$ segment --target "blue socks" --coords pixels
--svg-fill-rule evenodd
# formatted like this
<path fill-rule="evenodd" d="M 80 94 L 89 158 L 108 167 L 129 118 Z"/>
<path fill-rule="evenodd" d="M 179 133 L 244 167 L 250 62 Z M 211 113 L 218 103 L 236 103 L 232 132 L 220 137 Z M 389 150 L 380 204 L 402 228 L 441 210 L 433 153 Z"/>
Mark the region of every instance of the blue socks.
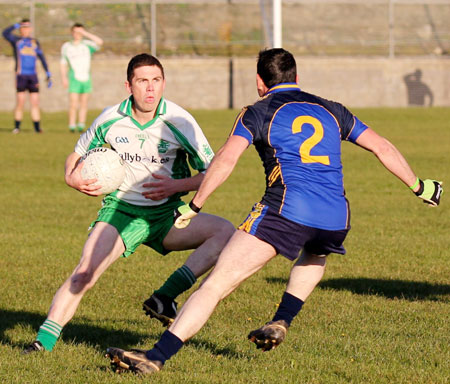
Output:
<path fill-rule="evenodd" d="M 159 341 L 154 345 L 153 349 L 146 351 L 146 357 L 150 360 L 159 361 L 163 364 L 180 350 L 185 343 L 167 329 L 162 335 Z M 302 300 L 286 292 L 282 295 L 282 300 L 276 313 L 272 321 L 282 320 L 286 321 L 287 324 L 290 325 L 295 316 L 299 313 L 304 303 Z"/>
<path fill-rule="evenodd" d="M 41 131 L 40 126 L 40 121 L 34 121 L 33 123 L 35 131 L 38 132 L 40 132 Z"/>
<path fill-rule="evenodd" d="M 159 341 L 155 344 L 153 349 L 146 351 L 146 357 L 150 360 L 155 360 L 159 361 L 163 364 L 180 350 L 184 344 L 182 340 L 168 330 L 166 330 L 162 335 Z"/>
<path fill-rule="evenodd" d="M 272 321 L 284 320 L 289 325 L 290 325 L 295 316 L 299 313 L 304 303 L 302 300 L 286 292 L 282 295 L 282 300 L 278 308 Z"/>

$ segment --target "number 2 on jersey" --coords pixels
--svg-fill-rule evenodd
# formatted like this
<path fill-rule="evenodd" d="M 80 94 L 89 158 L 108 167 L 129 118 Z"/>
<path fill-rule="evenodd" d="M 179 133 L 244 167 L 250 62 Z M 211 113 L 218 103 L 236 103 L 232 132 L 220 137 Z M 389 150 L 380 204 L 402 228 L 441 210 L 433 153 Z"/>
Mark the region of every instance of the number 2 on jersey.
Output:
<path fill-rule="evenodd" d="M 314 132 L 311 137 L 305 140 L 301 145 L 299 151 L 302 163 L 320 163 L 326 165 L 330 164 L 329 156 L 321 155 L 311 155 L 311 149 L 315 146 L 323 139 L 324 131 L 322 123 L 317 119 L 311 116 L 299 116 L 292 122 L 292 133 L 294 134 L 302 132 L 302 128 L 304 124 L 310 124 L 314 128 Z"/>

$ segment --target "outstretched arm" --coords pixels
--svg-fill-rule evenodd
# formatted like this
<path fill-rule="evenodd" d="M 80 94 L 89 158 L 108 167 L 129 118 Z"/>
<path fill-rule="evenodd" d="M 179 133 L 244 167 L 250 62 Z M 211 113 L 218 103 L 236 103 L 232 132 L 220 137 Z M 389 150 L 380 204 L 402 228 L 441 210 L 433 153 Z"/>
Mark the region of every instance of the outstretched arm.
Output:
<path fill-rule="evenodd" d="M 215 156 L 210 166 L 207 171 L 204 179 L 192 201 L 197 207 L 202 207 L 210 195 L 229 177 L 242 154 L 248 146 L 248 141 L 242 137 L 238 136 L 231 136 Z"/>
<path fill-rule="evenodd" d="M 215 156 L 209 167 L 203 180 L 197 192 L 189 205 L 185 205 L 178 208 L 175 213 L 175 227 L 180 228 L 184 228 L 189 225 L 190 221 L 200 210 L 208 198 L 229 176 L 232 172 L 239 158 L 248 146 L 248 142 L 245 138 L 238 136 L 231 136 Z"/>
<path fill-rule="evenodd" d="M 405 184 L 409 187 L 415 184 L 417 177 L 403 156 L 395 146 L 385 138 L 379 135 L 372 129 L 368 128 L 356 139 L 356 143 L 360 146 L 372 152 L 387 169 L 397 177 Z M 417 187 L 412 191 L 416 192 L 419 188 Z"/>
<path fill-rule="evenodd" d="M 418 178 L 409 165 L 406 160 L 397 148 L 385 138 L 379 135 L 369 127 L 356 139 L 356 143 L 360 146 L 372 152 L 386 168 L 406 185 L 419 197 L 432 206 L 437 206 L 440 201 L 440 197 L 443 191 L 441 183 L 434 180 L 427 179 L 422 181 Z"/>

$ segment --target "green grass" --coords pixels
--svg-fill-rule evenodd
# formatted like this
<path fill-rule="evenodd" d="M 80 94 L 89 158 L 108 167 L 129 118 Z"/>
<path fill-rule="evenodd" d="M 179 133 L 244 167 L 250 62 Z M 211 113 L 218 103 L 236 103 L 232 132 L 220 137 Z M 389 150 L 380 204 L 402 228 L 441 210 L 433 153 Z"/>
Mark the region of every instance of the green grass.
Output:
<path fill-rule="evenodd" d="M 427 208 L 400 182 L 383 169 L 374 156 L 348 143 L 343 143 L 343 157 L 346 191 L 352 207 L 352 229 L 346 241 L 347 255 L 329 257 L 326 275 L 291 327 L 286 342 L 270 353 L 260 353 L 246 339 L 247 333 L 271 318 L 285 286 L 291 264 L 282 257 L 275 258 L 266 268 L 251 278 L 221 304 L 205 327 L 169 362 L 163 371 L 145 382 L 166 383 L 448 383 L 450 375 L 449 360 L 449 297 L 450 211 L 447 195 L 438 209 Z M 89 225 L 100 205 L 100 198 L 90 198 L 66 187 L 63 177 L 64 159 L 73 149 L 77 136 L 66 132 L 66 113 L 45 114 L 43 120 L 44 135 L 35 135 L 27 120 L 20 135 L 11 135 L 12 114 L 2 113 L 0 117 L 1 161 L 0 182 L 1 242 L 0 273 L 0 383 L 132 383 L 145 381 L 131 374 L 115 375 L 103 355 L 107 346 L 150 348 L 164 330 L 159 324 L 148 320 L 141 311 L 141 303 L 171 272 L 182 264 L 189 253 L 181 252 L 161 257 L 143 246 L 128 259 L 116 262 L 86 296 L 53 352 L 26 356 L 20 354 L 23 347 L 32 340 L 45 317 L 55 291 L 77 264 Z M 367 109 L 355 111 L 359 117 L 388 138 L 401 150 L 420 177 L 449 181 L 450 108 L 426 109 Z M 232 176 L 208 201 L 205 210 L 225 217 L 237 225 L 263 193 L 263 172 L 254 150 L 250 149 L 244 155 Z M 218 149 L 230 131 L 236 111 L 193 111 L 214 148 Z"/>

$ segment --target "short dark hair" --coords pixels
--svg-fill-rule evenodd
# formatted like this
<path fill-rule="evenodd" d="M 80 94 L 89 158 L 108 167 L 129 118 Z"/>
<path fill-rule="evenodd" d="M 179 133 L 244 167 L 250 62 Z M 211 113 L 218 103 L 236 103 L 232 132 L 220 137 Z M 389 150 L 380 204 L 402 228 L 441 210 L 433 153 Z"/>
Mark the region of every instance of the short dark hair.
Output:
<path fill-rule="evenodd" d="M 261 78 L 265 85 L 269 88 L 281 83 L 288 82 L 296 82 L 297 71 L 296 68 L 296 61 L 291 53 L 281 48 L 274 48 L 260 51 L 258 56 L 257 69 L 257 73 Z"/>
<path fill-rule="evenodd" d="M 79 22 L 75 23 L 74 23 L 71 28 L 72 31 L 74 28 L 80 27 L 84 27 L 85 26 L 81 23 L 77 23 Z"/>
<path fill-rule="evenodd" d="M 21 24 L 31 23 L 30 19 L 28 18 L 23 18 L 20 23 Z"/>
<path fill-rule="evenodd" d="M 134 69 L 144 66 L 157 66 L 161 71 L 164 79 L 164 70 L 162 65 L 159 60 L 155 57 L 149 54 L 142 53 L 133 57 L 130 61 L 127 68 L 127 79 L 130 84 L 134 74 Z"/>

